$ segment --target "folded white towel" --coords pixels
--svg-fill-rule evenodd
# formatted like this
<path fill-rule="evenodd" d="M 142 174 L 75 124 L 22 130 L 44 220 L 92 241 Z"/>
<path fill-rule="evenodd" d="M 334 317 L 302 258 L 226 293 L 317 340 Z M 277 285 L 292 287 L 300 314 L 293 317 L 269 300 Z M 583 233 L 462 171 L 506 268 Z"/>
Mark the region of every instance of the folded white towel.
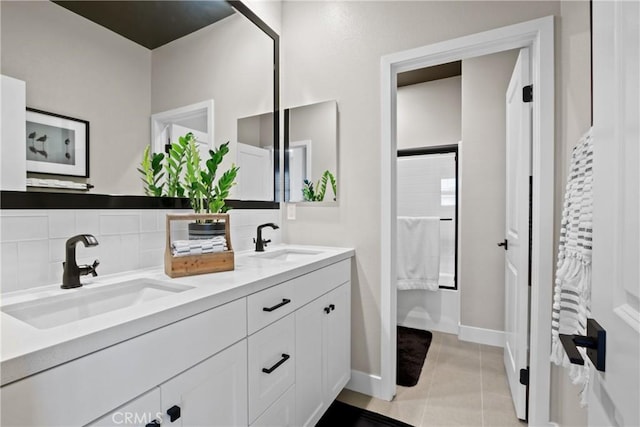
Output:
<path fill-rule="evenodd" d="M 397 285 L 399 290 L 420 289 L 433 291 L 438 289 L 440 261 L 440 219 L 436 217 L 398 217 L 397 244 Z"/>
<path fill-rule="evenodd" d="M 176 240 L 171 243 L 171 248 L 173 256 L 181 256 L 205 254 L 224 251 L 228 249 L 227 245 L 226 238 L 222 236 L 218 236 L 211 239 L 195 240 Z"/>

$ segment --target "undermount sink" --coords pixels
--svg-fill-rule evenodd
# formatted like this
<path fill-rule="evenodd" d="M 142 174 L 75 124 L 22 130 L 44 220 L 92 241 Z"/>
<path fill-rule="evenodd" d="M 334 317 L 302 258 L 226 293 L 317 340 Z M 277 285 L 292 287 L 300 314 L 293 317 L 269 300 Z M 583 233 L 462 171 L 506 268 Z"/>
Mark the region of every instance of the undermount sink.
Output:
<path fill-rule="evenodd" d="M 135 279 L 111 285 L 105 285 L 99 288 L 90 288 L 84 287 L 69 293 L 39 299 L 32 301 L 13 304 L 1 307 L 3 312 L 38 329 L 47 329 L 117 310 L 134 306 L 154 300 L 176 294 L 194 288 L 189 286 L 167 283 L 150 279 Z"/>
<path fill-rule="evenodd" d="M 267 252 L 251 255 L 251 257 L 255 258 L 275 260 L 282 261 L 296 261 L 306 259 L 311 256 L 317 255 L 323 252 L 319 251 L 301 249 L 286 248 Z"/>

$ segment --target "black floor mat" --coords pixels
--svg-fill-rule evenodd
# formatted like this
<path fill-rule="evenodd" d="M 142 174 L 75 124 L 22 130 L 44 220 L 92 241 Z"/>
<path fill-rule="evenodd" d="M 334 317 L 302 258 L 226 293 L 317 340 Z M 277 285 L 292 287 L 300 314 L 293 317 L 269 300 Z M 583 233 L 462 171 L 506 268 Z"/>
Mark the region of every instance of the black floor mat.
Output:
<path fill-rule="evenodd" d="M 397 326 L 397 384 L 403 386 L 411 387 L 416 385 L 418 381 L 432 338 L 432 332 L 399 326 Z"/>
<path fill-rule="evenodd" d="M 316 427 L 413 427 L 403 422 L 384 416 L 380 414 L 356 407 L 336 400 L 332 404 L 327 411 L 316 425 Z"/>

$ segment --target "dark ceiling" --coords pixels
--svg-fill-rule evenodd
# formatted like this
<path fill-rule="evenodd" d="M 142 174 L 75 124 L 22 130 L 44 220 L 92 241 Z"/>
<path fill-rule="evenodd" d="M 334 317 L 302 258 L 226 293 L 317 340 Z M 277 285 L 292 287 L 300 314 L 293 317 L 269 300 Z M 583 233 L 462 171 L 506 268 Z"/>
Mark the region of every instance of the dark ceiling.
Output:
<path fill-rule="evenodd" d="M 127 38 L 149 49 L 154 49 L 207 26 L 236 12 L 228 2 L 222 0 L 192 1 L 171 1 L 167 0 L 155 1 L 91 1 L 83 0 L 77 1 L 51 0 L 55 3 Z"/>
<path fill-rule="evenodd" d="M 457 61 L 449 63 L 419 69 L 397 74 L 397 87 L 405 86 L 427 82 L 461 75 L 461 61 Z"/>

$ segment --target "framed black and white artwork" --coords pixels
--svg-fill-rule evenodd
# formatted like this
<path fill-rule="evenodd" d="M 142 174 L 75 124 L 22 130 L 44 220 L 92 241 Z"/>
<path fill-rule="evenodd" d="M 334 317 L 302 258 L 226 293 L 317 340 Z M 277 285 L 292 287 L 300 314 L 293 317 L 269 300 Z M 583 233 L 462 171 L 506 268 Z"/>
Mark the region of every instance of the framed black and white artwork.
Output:
<path fill-rule="evenodd" d="M 28 172 L 84 177 L 89 177 L 89 122 L 84 120 L 69 117 L 39 110 L 27 108 L 26 115 L 26 164 Z"/>

